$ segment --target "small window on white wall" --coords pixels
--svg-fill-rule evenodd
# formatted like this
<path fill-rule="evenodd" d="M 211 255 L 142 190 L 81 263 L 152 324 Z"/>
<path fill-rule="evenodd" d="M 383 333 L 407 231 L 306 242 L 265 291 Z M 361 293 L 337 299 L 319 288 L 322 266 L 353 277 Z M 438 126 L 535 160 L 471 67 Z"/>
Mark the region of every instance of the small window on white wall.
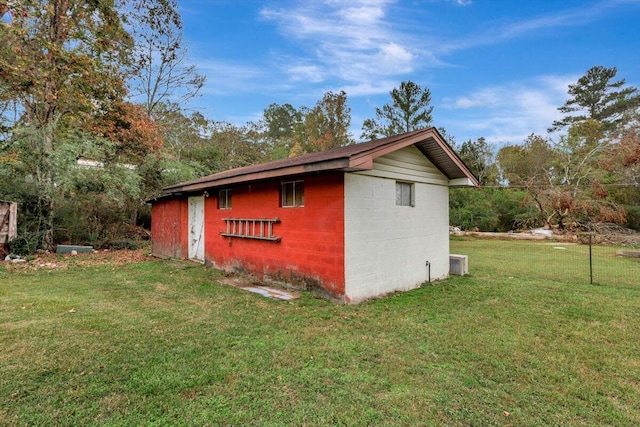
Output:
<path fill-rule="evenodd" d="M 396 206 L 415 206 L 414 184 L 405 182 L 396 182 Z"/>

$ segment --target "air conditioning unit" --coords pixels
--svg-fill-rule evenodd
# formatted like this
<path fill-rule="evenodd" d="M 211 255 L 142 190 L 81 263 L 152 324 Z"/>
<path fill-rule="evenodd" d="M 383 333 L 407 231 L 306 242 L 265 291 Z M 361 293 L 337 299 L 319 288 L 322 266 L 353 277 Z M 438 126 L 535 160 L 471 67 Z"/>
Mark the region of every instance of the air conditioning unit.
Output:
<path fill-rule="evenodd" d="M 468 274 L 468 255 L 450 254 L 450 274 L 457 275 L 464 275 Z"/>

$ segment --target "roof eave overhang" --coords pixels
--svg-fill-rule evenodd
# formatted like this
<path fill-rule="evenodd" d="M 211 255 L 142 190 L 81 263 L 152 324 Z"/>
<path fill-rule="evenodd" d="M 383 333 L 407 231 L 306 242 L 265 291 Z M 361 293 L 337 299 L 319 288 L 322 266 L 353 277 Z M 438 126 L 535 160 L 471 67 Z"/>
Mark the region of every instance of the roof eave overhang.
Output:
<path fill-rule="evenodd" d="M 355 172 L 373 169 L 375 159 L 400 149 L 413 145 L 417 146 L 449 180 L 450 186 L 457 187 L 479 186 L 478 180 L 455 152 L 446 142 L 435 128 L 428 128 L 387 142 L 373 148 L 364 150 L 359 153 L 352 153 L 339 157 L 305 163 L 276 167 L 255 171 L 237 171 L 234 175 L 218 177 L 204 178 L 170 186 L 164 188 L 165 196 L 190 193 L 242 183 L 248 183 L 315 173 L 332 171 Z"/>
<path fill-rule="evenodd" d="M 353 156 L 350 161 L 350 166 L 356 170 L 369 170 L 373 169 L 373 160 L 397 150 L 426 141 L 434 143 L 443 151 L 456 170 L 458 176 L 454 177 L 441 170 L 450 181 L 450 186 L 455 187 L 478 187 L 479 183 L 477 179 L 451 147 L 447 144 L 439 133 L 435 128 L 429 128 L 412 136 L 377 148 L 359 155 Z M 428 154 L 423 152 L 424 156 L 429 158 Z"/>
<path fill-rule="evenodd" d="M 450 179 L 450 184 L 451 186 L 470 187 L 479 187 L 480 185 L 479 181 L 466 165 L 451 148 L 447 146 L 448 150 L 450 150 L 453 155 L 451 158 L 456 166 L 464 176 L 460 178 L 456 178 Z M 459 184 L 463 182 L 465 184 Z"/>
<path fill-rule="evenodd" d="M 479 186 L 477 182 L 471 180 L 471 179 L 464 177 L 466 178 L 456 178 L 449 180 L 449 187 L 455 188 L 472 187 L 477 187 Z"/>
<path fill-rule="evenodd" d="M 170 193 L 183 192 L 189 193 L 207 189 L 228 186 L 235 184 L 260 181 L 313 173 L 329 171 L 347 170 L 351 169 L 348 158 L 340 158 L 314 163 L 292 166 L 270 170 L 249 173 L 197 183 L 178 186 L 165 187 L 165 191 Z"/>
<path fill-rule="evenodd" d="M 145 204 L 152 204 L 158 202 L 167 200 L 181 196 L 183 193 L 176 191 L 177 192 L 173 192 L 160 195 L 153 197 L 149 199 L 145 200 Z"/>

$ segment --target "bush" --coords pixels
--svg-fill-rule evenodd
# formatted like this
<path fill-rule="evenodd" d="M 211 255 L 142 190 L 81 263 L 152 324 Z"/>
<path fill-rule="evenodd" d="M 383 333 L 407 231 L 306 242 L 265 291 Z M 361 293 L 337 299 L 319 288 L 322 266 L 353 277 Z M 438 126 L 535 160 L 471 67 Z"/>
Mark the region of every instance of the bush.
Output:
<path fill-rule="evenodd" d="M 626 205 L 624 207 L 626 211 L 626 227 L 633 229 L 640 232 L 640 206 L 634 205 Z"/>
<path fill-rule="evenodd" d="M 21 256 L 33 255 L 39 247 L 44 237 L 43 232 L 39 232 L 21 231 L 16 238 L 7 243 L 9 254 Z"/>
<path fill-rule="evenodd" d="M 469 230 L 477 229 L 492 232 L 504 232 L 524 226 L 537 223 L 537 212 L 529 205 L 524 202 L 524 191 L 504 188 L 496 189 L 481 189 L 453 189 L 450 193 L 450 224 Z"/>

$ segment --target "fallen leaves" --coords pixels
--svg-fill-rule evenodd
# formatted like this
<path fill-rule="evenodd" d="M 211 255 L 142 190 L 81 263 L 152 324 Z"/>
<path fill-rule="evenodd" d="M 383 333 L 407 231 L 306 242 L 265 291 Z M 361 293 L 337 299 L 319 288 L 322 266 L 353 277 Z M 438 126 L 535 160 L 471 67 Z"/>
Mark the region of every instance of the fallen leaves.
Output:
<path fill-rule="evenodd" d="M 149 251 L 144 249 L 132 250 L 122 249 L 124 250 L 109 250 L 95 251 L 92 253 L 83 253 L 75 255 L 67 254 L 41 254 L 32 260 L 22 263 L 17 264 L 11 263 L 5 263 L 6 271 L 15 272 L 30 271 L 42 269 L 65 269 L 71 266 L 84 266 L 103 265 L 108 264 L 117 265 L 142 262 L 150 259 Z"/>

